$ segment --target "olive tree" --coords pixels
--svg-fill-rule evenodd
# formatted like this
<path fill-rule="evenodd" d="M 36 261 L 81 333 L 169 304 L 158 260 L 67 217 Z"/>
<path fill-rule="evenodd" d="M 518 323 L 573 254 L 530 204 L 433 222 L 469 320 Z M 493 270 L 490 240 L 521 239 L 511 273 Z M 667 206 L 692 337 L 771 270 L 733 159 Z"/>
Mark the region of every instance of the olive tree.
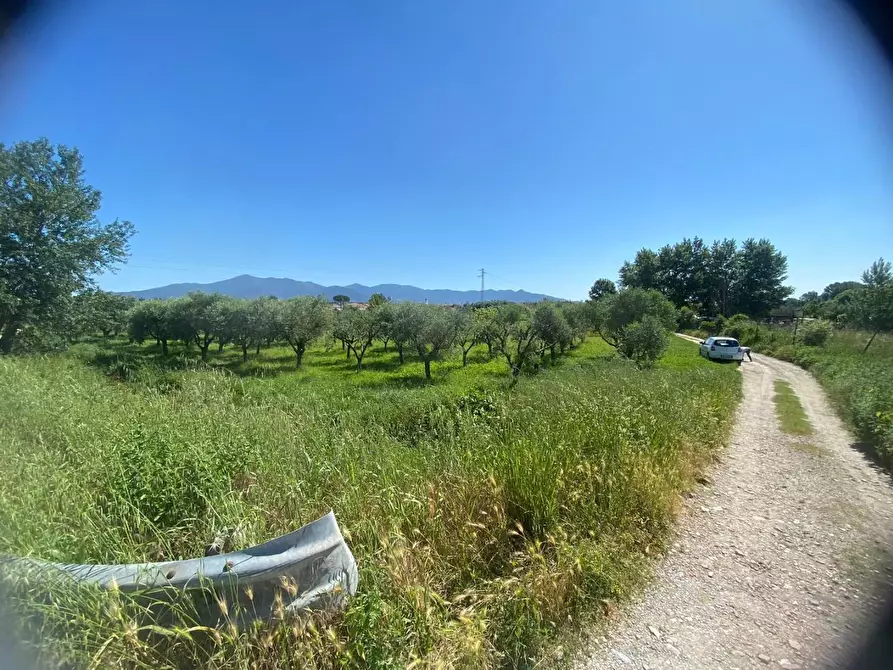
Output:
<path fill-rule="evenodd" d="M 390 335 L 393 340 L 398 353 L 400 365 L 404 364 L 404 347 L 411 342 L 415 334 L 420 330 L 424 316 L 422 312 L 423 306 L 417 303 L 407 301 L 394 304 L 388 326 Z"/>
<path fill-rule="evenodd" d="M 462 354 L 462 363 L 463 367 L 467 366 L 468 355 L 471 349 L 480 342 L 480 333 L 479 328 L 480 322 L 475 319 L 473 313 L 467 309 L 461 309 L 454 312 L 456 323 L 456 340 L 460 347 Z"/>
<path fill-rule="evenodd" d="M 141 343 L 148 338 L 153 338 L 162 350 L 162 354 L 166 356 L 168 352 L 169 341 L 177 337 L 170 309 L 171 305 L 170 301 L 165 301 L 158 299 L 138 301 L 129 313 L 128 334 L 134 341 Z"/>
<path fill-rule="evenodd" d="M 280 321 L 282 337 L 289 343 L 296 355 L 296 366 L 301 367 L 302 359 L 308 345 L 323 335 L 329 328 L 332 322 L 332 310 L 326 299 L 322 297 L 301 296 L 284 301 L 280 304 Z"/>
<path fill-rule="evenodd" d="M 630 288 L 603 298 L 598 302 L 597 317 L 597 329 L 604 341 L 624 355 L 644 364 L 657 358 L 662 354 L 668 344 L 665 332 L 676 328 L 676 311 L 672 303 L 658 291 L 649 289 Z M 643 351 L 646 345 L 653 348 L 647 352 Z"/>
<path fill-rule="evenodd" d="M 207 353 L 211 344 L 222 335 L 226 327 L 227 310 L 219 304 L 227 299 L 220 293 L 207 293 L 196 291 L 189 293 L 186 297 L 173 301 L 170 306 L 177 337 L 187 343 L 193 342 L 199 347 L 202 361 L 207 360 Z"/>
<path fill-rule="evenodd" d="M 516 376 L 532 356 L 536 354 L 539 340 L 534 324 L 532 311 L 525 305 L 514 303 L 509 303 L 498 306 L 492 323 L 493 333 L 493 345 L 495 350 L 504 356 L 512 372 Z"/>
<path fill-rule="evenodd" d="M 348 357 L 352 351 L 357 361 L 357 373 L 361 370 L 363 358 L 369 346 L 378 334 L 379 324 L 371 311 L 347 306 L 335 315 L 333 333 L 336 338 L 341 340 L 348 347 Z"/>
<path fill-rule="evenodd" d="M 553 303 L 543 302 L 535 307 L 532 318 L 533 331 L 539 340 L 539 352 L 549 349 L 551 359 L 555 360 L 557 353 L 557 349 L 560 345 L 563 351 L 571 339 L 571 330 L 564 316 Z"/>
<path fill-rule="evenodd" d="M 46 138 L 31 142 L 20 142 L 10 146 L 0 143 L 0 353 L 11 353 L 17 335 L 24 327 L 55 328 L 70 304 L 74 294 L 94 286 L 95 275 L 112 269 L 129 256 L 128 242 L 134 231 L 131 223 L 117 220 L 103 225 L 97 217 L 101 202 L 101 193 L 85 182 L 83 160 L 77 149 L 62 145 L 52 146 Z"/>
<path fill-rule="evenodd" d="M 433 305 L 419 305 L 419 311 L 421 318 L 418 323 L 418 327 L 412 336 L 411 341 L 424 365 L 426 379 L 431 379 L 431 361 L 439 359 L 443 352 L 448 350 L 455 342 L 462 319 L 462 315 L 451 309 Z"/>

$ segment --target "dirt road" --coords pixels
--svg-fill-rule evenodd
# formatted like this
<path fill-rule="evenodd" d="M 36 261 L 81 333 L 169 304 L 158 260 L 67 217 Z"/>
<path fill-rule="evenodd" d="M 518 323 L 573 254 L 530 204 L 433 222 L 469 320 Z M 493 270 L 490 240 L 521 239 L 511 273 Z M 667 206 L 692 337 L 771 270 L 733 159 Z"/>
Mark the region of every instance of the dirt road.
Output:
<path fill-rule="evenodd" d="M 711 472 L 709 481 L 686 500 L 673 549 L 660 562 L 653 582 L 640 599 L 623 612 L 577 663 L 577 669 L 616 668 L 835 668 L 863 640 L 893 580 L 889 567 L 893 564 L 893 487 L 888 476 L 875 468 L 852 445 L 854 440 L 836 416 L 818 383 L 804 369 L 753 353 L 753 363 L 742 363 L 744 398 L 739 408 L 731 445 Z M 773 381 L 780 378 L 791 383 L 815 430 L 809 438 L 795 438 L 780 432 L 773 404 Z"/>

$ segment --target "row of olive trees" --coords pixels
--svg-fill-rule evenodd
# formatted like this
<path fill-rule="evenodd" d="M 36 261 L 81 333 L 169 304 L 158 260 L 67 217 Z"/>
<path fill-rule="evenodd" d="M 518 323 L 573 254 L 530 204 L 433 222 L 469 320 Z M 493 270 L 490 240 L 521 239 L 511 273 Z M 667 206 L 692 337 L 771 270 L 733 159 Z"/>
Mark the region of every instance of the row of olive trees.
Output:
<path fill-rule="evenodd" d="M 130 310 L 128 333 L 138 343 L 153 338 L 166 356 L 172 340 L 197 345 L 203 361 L 215 342 L 220 350 L 229 343 L 240 348 L 245 361 L 250 350 L 277 342 L 287 343 L 295 353 L 297 367 L 301 366 L 305 351 L 313 343 L 328 336 L 340 341 L 349 361 L 353 356 L 358 372 L 373 342 L 392 343 L 402 365 L 407 351 L 414 353 L 423 362 L 426 377 L 431 377 L 431 363 L 454 351 L 460 351 L 464 367 L 474 346 L 486 346 L 489 357 L 502 356 L 515 375 L 524 369 L 536 367 L 546 353 L 553 359 L 579 343 L 594 329 L 624 356 L 643 364 L 653 362 L 666 347 L 666 329 L 671 328 L 676 316 L 672 305 L 655 291 L 630 289 L 593 301 L 581 303 L 540 303 L 534 306 L 511 303 L 496 306 L 453 308 L 408 302 L 395 303 L 383 301 L 368 309 L 346 306 L 336 311 L 324 297 L 304 296 L 281 301 L 272 297 L 244 300 L 197 292 L 179 299 L 141 301 Z"/>

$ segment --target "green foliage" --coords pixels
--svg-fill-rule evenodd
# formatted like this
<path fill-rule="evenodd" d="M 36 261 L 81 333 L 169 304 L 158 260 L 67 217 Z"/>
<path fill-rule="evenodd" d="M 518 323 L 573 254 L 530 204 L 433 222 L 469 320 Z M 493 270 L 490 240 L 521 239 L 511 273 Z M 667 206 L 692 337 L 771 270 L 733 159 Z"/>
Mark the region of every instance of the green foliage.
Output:
<path fill-rule="evenodd" d="M 689 306 L 683 305 L 679 310 L 677 317 L 677 326 L 678 330 L 692 330 L 697 328 L 699 324 L 696 313 Z"/>
<path fill-rule="evenodd" d="M 818 321 L 807 321 L 800 326 L 798 334 L 803 344 L 809 346 L 823 346 L 831 336 L 833 331 L 830 322 L 816 320 Z"/>
<path fill-rule="evenodd" d="M 543 350 L 550 349 L 552 360 L 556 359 L 556 348 L 561 347 L 562 351 L 572 343 L 573 333 L 563 313 L 553 302 L 542 302 L 535 307 L 532 317 L 533 330 L 540 342 Z"/>
<path fill-rule="evenodd" d="M 589 299 L 592 301 L 597 301 L 603 297 L 614 294 L 618 291 L 614 282 L 608 279 L 603 278 L 595 281 L 589 292 Z"/>
<path fill-rule="evenodd" d="M 676 322 L 676 309 L 659 291 L 631 288 L 622 291 L 599 302 L 597 313 L 597 329 L 606 342 L 616 347 L 622 337 L 624 332 L 631 324 L 642 321 L 646 315 L 652 315 L 667 330 L 675 329 Z"/>
<path fill-rule="evenodd" d="M 302 359 L 307 347 L 314 341 L 322 337 L 330 328 L 332 321 L 332 311 L 327 300 L 323 297 L 300 296 L 280 303 L 278 321 L 282 337 L 291 347 L 295 353 L 297 367 L 301 367 Z M 365 320 L 371 321 L 369 317 Z"/>
<path fill-rule="evenodd" d="M 619 342 L 618 351 L 625 357 L 635 362 L 639 368 L 651 367 L 666 350 L 669 344 L 668 338 L 664 324 L 655 316 L 647 313 L 641 320 L 634 322 L 625 328 Z"/>
<path fill-rule="evenodd" d="M 874 334 L 893 332 L 893 284 L 855 290 L 850 294 L 852 298 L 847 305 L 845 313 L 845 321 L 850 327 L 862 329 Z M 871 339 L 865 349 L 871 345 Z"/>
<path fill-rule="evenodd" d="M 891 263 L 882 257 L 871 265 L 868 269 L 863 272 L 862 281 L 868 288 L 883 288 L 893 285 L 893 271 L 891 271 Z"/>
<path fill-rule="evenodd" d="M 370 296 L 368 303 L 369 309 L 378 307 L 387 303 L 391 300 L 381 293 L 375 293 Z"/>
<path fill-rule="evenodd" d="M 338 294 L 333 297 L 333 301 L 341 306 L 343 306 L 350 302 L 349 296 L 342 294 Z"/>
<path fill-rule="evenodd" d="M 416 330 L 411 336 L 411 344 L 424 364 L 426 378 L 431 379 L 430 363 L 438 358 L 455 344 L 457 336 L 465 318 L 462 312 L 433 305 L 419 305 L 419 311 L 420 319 Z"/>
<path fill-rule="evenodd" d="M 71 332 L 80 335 L 93 335 L 100 332 L 104 337 L 116 335 L 127 330 L 129 313 L 136 302 L 135 298 L 129 296 L 119 295 L 96 289 L 89 289 L 74 296 L 69 307 L 69 312 L 73 323 Z"/>
<path fill-rule="evenodd" d="M 129 222 L 117 220 L 103 225 L 96 216 L 101 204 L 100 192 L 84 182 L 83 160 L 77 149 L 51 145 L 45 138 L 34 142 L 20 142 L 12 146 L 0 145 L 0 260 L 0 352 L 11 353 L 17 335 L 24 327 L 39 328 L 45 331 L 64 332 L 73 294 L 92 288 L 95 275 L 111 268 L 128 257 L 128 242 L 135 229 Z"/>
<path fill-rule="evenodd" d="M 694 237 L 673 245 L 667 245 L 656 252 L 645 249 L 640 250 L 632 263 L 626 261 L 620 269 L 621 285 L 626 288 L 655 289 L 660 291 L 677 307 L 688 305 L 694 306 L 703 313 L 712 313 L 727 316 L 735 312 L 742 312 L 754 317 L 764 316 L 792 293 L 792 288 L 784 285 L 787 274 L 787 259 L 766 239 L 749 239 L 744 241 L 740 248 L 734 240 L 715 241 L 709 248 L 701 238 Z"/>
<path fill-rule="evenodd" d="M 342 341 L 348 350 L 348 356 L 353 353 L 357 362 L 356 371 L 360 372 L 362 365 L 362 361 L 368 348 L 379 334 L 382 324 L 370 310 L 364 310 L 356 307 L 344 306 L 335 316 L 333 330 L 334 337 Z"/>
<path fill-rule="evenodd" d="M 690 344 L 678 340 L 654 369 L 632 374 L 601 340 L 592 339 L 575 349 L 560 367 L 508 389 L 502 363 L 481 358 L 464 369 L 458 357 L 444 359 L 432 384 L 414 385 L 421 361 L 397 365 L 395 352 L 371 351 L 368 371 L 356 376 L 340 351 L 314 345 L 302 370 L 294 370 L 291 349 L 271 348 L 244 365 L 236 349 L 210 353 L 207 366 L 173 365 L 189 354 L 173 342 L 171 356 L 155 358 L 154 348 L 112 340 L 76 345 L 67 356 L 0 359 L 0 431 L 6 447 L 0 454 L 0 553 L 63 561 L 113 563 L 198 557 L 223 527 L 243 529 L 237 549 L 287 533 L 333 508 L 360 567 L 360 591 L 343 615 L 269 622 L 260 627 L 223 625 L 216 631 L 188 630 L 188 623 L 153 637 L 132 634 L 135 626 L 152 623 L 120 593 L 56 593 L 31 634 L 54 664 L 82 668 L 97 660 L 109 667 L 399 667 L 440 664 L 450 667 L 515 667 L 530 663 L 572 619 L 579 624 L 597 616 L 601 601 L 626 598 L 646 573 L 643 556 L 663 549 L 680 495 L 729 434 L 741 378 L 731 368 L 707 365 Z M 132 381 L 109 379 L 87 364 L 99 355 L 124 361 Z M 243 378 L 207 369 L 218 365 L 257 373 Z M 23 612 L 33 613 L 41 602 L 15 600 Z M 188 617 L 177 601 L 169 609 Z"/>

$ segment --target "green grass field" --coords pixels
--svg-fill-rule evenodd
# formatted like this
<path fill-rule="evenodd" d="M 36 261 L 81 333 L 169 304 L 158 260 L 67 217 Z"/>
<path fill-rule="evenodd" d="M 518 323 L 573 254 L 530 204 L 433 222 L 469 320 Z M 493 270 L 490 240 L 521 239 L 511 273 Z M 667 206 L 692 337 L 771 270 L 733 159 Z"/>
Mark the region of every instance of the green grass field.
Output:
<path fill-rule="evenodd" d="M 119 606 L 118 595 L 55 595 L 51 606 L 20 605 L 41 613 L 22 634 L 38 639 L 45 663 L 78 667 L 202 667 L 225 668 L 339 667 L 530 667 L 562 634 L 595 617 L 612 602 L 625 597 L 647 576 L 649 559 L 661 551 L 681 493 L 727 438 L 741 389 L 737 370 L 698 358 L 696 346 L 676 338 L 656 369 L 642 370 L 615 357 L 607 344 L 593 337 L 539 374 L 512 385 L 506 364 L 477 347 L 466 369 L 457 358 L 434 364 L 432 381 L 426 382 L 421 363 L 409 359 L 404 367 L 377 343 L 358 375 L 339 346 L 313 348 L 297 372 L 290 349 L 270 348 L 242 364 L 240 352 L 227 348 L 201 365 L 193 352 L 175 351 L 163 361 L 154 347 L 115 342 L 80 343 L 63 356 L 0 359 L 0 553 L 72 562 L 111 562 L 168 560 L 199 555 L 222 527 L 242 527 L 244 545 L 262 542 L 334 510 L 360 567 L 360 592 L 345 612 L 316 620 L 199 631 L 184 624 L 167 631 L 149 630 L 137 609 Z"/>

